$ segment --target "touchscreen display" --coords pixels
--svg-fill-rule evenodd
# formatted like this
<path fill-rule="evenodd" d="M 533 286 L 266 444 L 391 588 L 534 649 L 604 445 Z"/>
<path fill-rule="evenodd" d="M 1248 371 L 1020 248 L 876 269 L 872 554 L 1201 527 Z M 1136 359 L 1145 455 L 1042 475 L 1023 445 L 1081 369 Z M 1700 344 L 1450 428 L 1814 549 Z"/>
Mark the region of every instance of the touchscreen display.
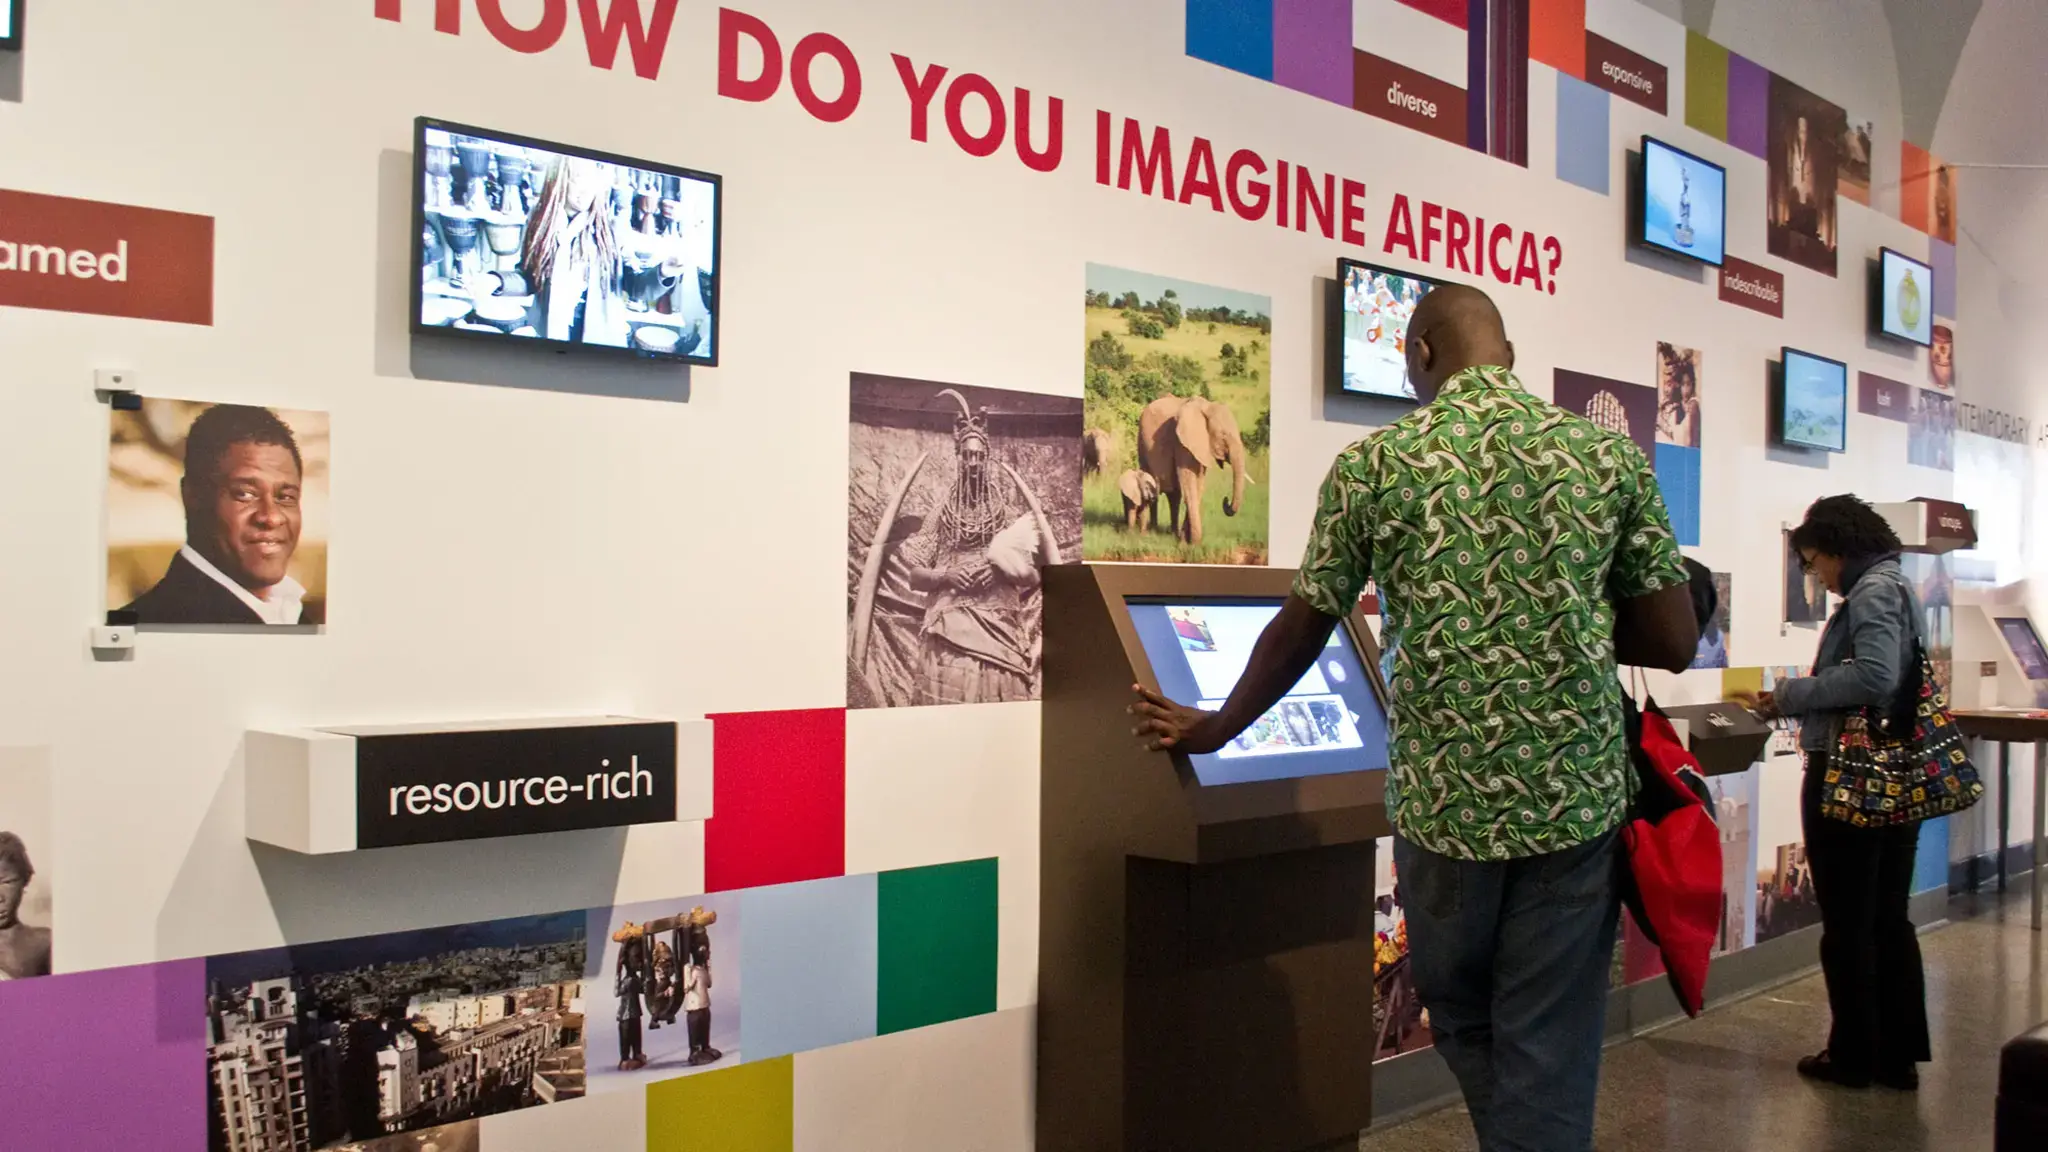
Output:
<path fill-rule="evenodd" d="M 2048 653 L 2027 617 L 2000 617 L 1996 622 L 2026 678 L 2031 681 L 2048 680 Z"/>
<path fill-rule="evenodd" d="M 1283 700 L 1217 753 L 1188 757 L 1200 785 L 1211 786 L 1385 768 L 1388 764 L 1387 717 L 1364 662 L 1345 627 L 1338 627 L 1320 657 Z M 1280 600 L 1212 602 L 1208 603 L 1131 599 L 1126 606 L 1164 695 L 1207 710 L 1221 707 L 1242 674 L 1258 636 L 1279 610 Z"/>

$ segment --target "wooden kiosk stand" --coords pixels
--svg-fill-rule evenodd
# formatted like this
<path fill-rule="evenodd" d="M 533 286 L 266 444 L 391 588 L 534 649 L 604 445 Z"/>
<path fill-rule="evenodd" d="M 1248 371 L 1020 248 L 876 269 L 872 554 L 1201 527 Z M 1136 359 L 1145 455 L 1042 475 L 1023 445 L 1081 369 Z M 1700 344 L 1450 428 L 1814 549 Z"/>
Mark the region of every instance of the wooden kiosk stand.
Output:
<path fill-rule="evenodd" d="M 1190 704 L 1217 703 L 1242 669 L 1250 637 L 1285 599 L 1294 574 L 1286 569 L 1120 564 L 1059 566 L 1045 572 L 1037 1128 L 1040 1152 L 1286 1152 L 1354 1143 L 1370 1119 L 1374 1024 L 1374 845 L 1389 830 L 1384 807 L 1386 696 L 1371 632 L 1357 612 L 1344 621 L 1318 665 L 1271 714 L 1215 757 L 1145 752 L 1132 735 L 1131 684 L 1144 684 Z"/>

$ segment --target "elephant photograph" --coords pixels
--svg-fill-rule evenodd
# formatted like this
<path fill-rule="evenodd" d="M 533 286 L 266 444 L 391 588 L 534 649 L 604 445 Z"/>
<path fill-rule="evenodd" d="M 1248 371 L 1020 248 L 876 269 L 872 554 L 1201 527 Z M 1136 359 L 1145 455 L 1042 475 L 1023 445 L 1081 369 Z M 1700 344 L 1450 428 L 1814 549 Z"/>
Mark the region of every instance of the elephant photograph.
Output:
<path fill-rule="evenodd" d="M 1270 453 L 1271 309 L 1268 297 L 1159 276 L 1090 264 L 1086 283 L 1083 463 L 1083 558 L 1090 560 L 1264 565 L 1268 559 Z"/>
<path fill-rule="evenodd" d="M 1083 405 L 1075 398 L 857 374 L 851 380 L 847 569 L 849 632 L 847 684 L 849 707 L 868 708 L 1039 700 L 1043 629 L 1040 569 L 1079 559 L 1082 547 Z"/>

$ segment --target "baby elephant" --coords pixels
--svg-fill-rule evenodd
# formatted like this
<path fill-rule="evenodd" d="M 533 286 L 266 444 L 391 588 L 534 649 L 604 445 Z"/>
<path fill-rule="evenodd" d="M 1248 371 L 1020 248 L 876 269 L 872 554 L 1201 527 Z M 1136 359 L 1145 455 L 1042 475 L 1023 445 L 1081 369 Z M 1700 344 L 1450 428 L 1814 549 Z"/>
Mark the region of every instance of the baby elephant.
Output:
<path fill-rule="evenodd" d="M 1141 512 L 1152 508 L 1160 495 L 1160 488 L 1156 479 L 1147 472 L 1135 469 L 1126 471 L 1120 476 L 1119 485 L 1123 498 L 1126 526 L 1128 531 L 1135 531 L 1139 529 Z"/>

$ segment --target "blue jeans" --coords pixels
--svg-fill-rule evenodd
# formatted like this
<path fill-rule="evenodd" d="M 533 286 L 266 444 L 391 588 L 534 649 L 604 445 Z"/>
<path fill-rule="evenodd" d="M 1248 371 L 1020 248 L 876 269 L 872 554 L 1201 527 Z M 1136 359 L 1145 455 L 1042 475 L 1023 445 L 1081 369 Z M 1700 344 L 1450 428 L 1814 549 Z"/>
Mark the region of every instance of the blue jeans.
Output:
<path fill-rule="evenodd" d="M 1617 870 L 1622 866 L 1617 832 L 1561 852 L 1501 862 L 1468 862 L 1435 854 L 1395 836 L 1394 848 L 1417 996 L 1428 1012 L 1436 1046 L 1459 1082 L 1483 1152 L 1590 1152 L 1612 959 L 1620 910 Z"/>

